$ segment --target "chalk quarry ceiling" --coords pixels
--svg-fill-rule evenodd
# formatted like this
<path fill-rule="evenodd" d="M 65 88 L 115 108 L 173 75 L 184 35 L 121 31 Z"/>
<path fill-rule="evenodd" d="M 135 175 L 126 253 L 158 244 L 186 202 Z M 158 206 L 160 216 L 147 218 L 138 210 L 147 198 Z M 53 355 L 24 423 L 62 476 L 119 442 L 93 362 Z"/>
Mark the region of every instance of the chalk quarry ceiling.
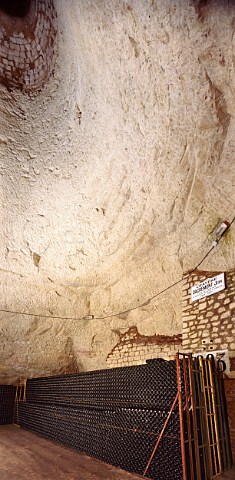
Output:
<path fill-rule="evenodd" d="M 1 225 L 1 309 L 13 312 L 27 312 L 38 316 L 1 312 L 0 374 L 2 381 L 14 381 L 19 378 L 68 370 L 104 368 L 109 353 L 119 340 L 120 335 L 135 325 L 141 335 L 178 335 L 181 331 L 181 283 L 148 303 L 150 297 L 182 278 L 182 273 L 194 268 L 211 247 L 213 230 L 222 219 L 231 222 L 234 216 L 235 84 L 234 76 L 235 18 L 235 2 L 176 0 L 117 1 L 111 0 L 36 0 L 21 3 L 22 10 L 10 12 L 5 2 L 0 2 L 0 99 L 1 119 L 0 142 L 1 156 L 0 173 Z M 212 271 L 224 271 L 234 268 L 234 223 L 229 231 L 200 267 Z M 71 317 L 67 321 L 55 317 Z"/>

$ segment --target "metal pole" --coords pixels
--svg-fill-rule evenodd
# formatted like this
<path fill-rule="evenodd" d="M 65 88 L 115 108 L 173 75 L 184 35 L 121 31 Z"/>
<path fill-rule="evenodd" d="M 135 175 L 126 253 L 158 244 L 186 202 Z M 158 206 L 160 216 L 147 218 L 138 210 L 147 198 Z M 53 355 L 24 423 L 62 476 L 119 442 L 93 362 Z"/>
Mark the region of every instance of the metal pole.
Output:
<path fill-rule="evenodd" d="M 179 393 L 177 392 L 175 399 L 172 405 L 165 422 L 161 432 L 156 443 L 152 453 L 145 469 L 143 476 L 145 476 L 148 470 L 154 456 L 164 433 L 169 420 L 178 399 Z"/>
<path fill-rule="evenodd" d="M 183 412 L 182 392 L 181 377 L 179 354 L 179 352 L 176 356 L 176 371 L 177 375 L 178 395 L 179 412 L 180 426 L 180 432 L 181 448 L 182 462 L 182 466 L 183 480 L 187 480 L 186 459 L 185 453 L 184 436 Z"/>
<path fill-rule="evenodd" d="M 191 421 L 192 398 L 191 391 L 191 385 L 189 382 L 189 357 L 187 354 L 188 361 L 188 365 L 186 362 L 186 358 L 184 354 L 183 356 L 183 369 L 184 377 L 185 399 L 185 405 L 184 409 L 186 413 L 187 426 L 188 442 L 189 449 L 190 467 L 190 472 L 191 480 L 194 480 L 195 477 L 194 472 L 193 449 L 194 440 L 192 436 Z"/>
<path fill-rule="evenodd" d="M 199 450 L 197 425 L 196 410 L 196 401 L 195 386 L 194 377 L 192 369 L 192 358 L 193 357 L 189 356 L 188 361 L 189 376 L 190 384 L 190 393 L 191 399 L 192 413 L 193 427 L 194 449 L 196 465 L 196 470 L 197 480 L 201 480 L 201 472 L 200 465 Z"/>

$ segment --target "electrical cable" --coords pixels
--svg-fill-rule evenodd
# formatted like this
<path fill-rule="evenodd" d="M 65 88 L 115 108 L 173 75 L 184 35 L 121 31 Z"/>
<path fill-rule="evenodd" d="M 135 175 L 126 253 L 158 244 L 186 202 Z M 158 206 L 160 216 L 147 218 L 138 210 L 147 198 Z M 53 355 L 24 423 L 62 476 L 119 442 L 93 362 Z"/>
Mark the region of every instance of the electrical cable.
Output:
<path fill-rule="evenodd" d="M 5 309 L 0 309 L 0 312 L 20 315 L 37 317 L 44 318 L 56 319 L 65 320 L 74 320 L 78 321 L 87 320 L 103 320 L 114 317 L 123 315 L 143 307 L 149 305 L 151 301 L 172 288 L 181 283 L 184 279 L 185 272 L 183 273 L 181 278 L 175 282 L 154 295 L 141 304 L 122 311 L 121 312 L 113 313 L 103 316 L 97 316 L 89 315 L 81 317 L 65 317 L 59 316 L 30 313 L 20 311 L 16 311 Z M 198 268 L 208 256 L 217 245 L 220 241 L 224 234 L 228 231 L 235 220 L 235 216 L 228 226 L 226 230 L 216 242 L 215 245 L 213 242 L 212 246 L 196 266 L 192 269 L 186 272 L 188 274 L 190 274 L 197 270 Z"/>

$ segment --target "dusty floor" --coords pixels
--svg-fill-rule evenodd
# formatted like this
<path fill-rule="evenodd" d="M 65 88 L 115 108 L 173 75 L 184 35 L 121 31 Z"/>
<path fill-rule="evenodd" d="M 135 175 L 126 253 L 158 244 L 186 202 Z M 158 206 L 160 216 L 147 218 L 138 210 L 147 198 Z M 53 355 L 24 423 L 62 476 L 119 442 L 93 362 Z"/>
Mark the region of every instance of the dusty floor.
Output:
<path fill-rule="evenodd" d="M 231 470 L 216 478 L 218 479 L 215 480 L 235 480 L 235 465 Z"/>
<path fill-rule="evenodd" d="M 97 480 L 137 480 L 143 477 L 130 474 L 82 454 L 78 453 L 36 436 L 31 433 L 10 425 L 10 426 L 0 426 L 0 479 L 3 480 Z"/>
<path fill-rule="evenodd" d="M 0 426 L 0 480 L 7 480 L 44 480 L 137 480 L 144 477 L 133 475 L 99 461 L 87 456 L 63 447 L 52 442 L 41 438 L 15 426 Z M 217 478 L 217 480 L 235 480 L 235 466 L 232 470 Z"/>

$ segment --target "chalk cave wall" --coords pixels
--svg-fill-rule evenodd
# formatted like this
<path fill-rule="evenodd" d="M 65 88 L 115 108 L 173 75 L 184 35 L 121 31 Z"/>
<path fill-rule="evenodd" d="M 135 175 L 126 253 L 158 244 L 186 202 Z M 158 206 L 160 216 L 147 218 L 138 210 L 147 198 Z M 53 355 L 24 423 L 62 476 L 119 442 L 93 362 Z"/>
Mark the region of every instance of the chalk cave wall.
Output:
<path fill-rule="evenodd" d="M 182 330 L 181 283 L 148 303 L 149 298 L 180 279 L 183 273 L 195 267 L 211 247 L 214 229 L 220 220 L 231 221 L 234 214 L 235 84 L 234 80 L 235 2 L 176 0 L 128 1 L 34 0 L 26 17 L 16 18 L 0 10 L 0 97 L 1 119 L 0 141 L 1 159 L 0 177 L 1 213 L 1 309 L 38 314 L 29 317 L 16 313 L 0 312 L 0 375 L 2 383 L 39 375 L 105 368 L 111 352 L 124 342 L 128 333 L 152 345 L 154 339 L 171 339 L 177 349 Z M 235 268 L 234 225 L 200 266 L 207 271 L 228 271 Z M 43 316 L 68 317 L 73 319 L 47 318 Z M 100 319 L 83 319 L 91 315 Z"/>

